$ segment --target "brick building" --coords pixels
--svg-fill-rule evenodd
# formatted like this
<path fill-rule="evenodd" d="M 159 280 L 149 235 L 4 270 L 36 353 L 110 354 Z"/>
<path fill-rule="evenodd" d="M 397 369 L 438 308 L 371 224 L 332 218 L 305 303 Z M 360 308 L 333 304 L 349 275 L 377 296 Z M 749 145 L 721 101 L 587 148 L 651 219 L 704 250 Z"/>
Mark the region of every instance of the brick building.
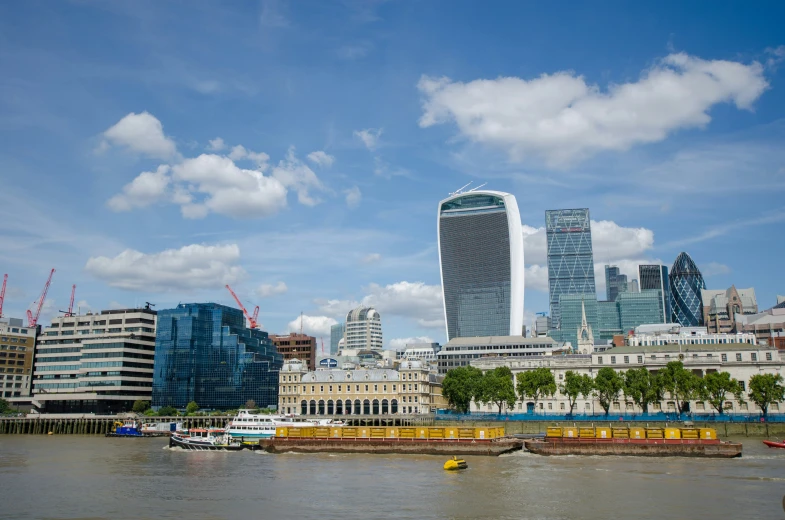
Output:
<path fill-rule="evenodd" d="M 295 333 L 291 333 L 287 335 L 269 335 L 284 360 L 298 359 L 305 362 L 309 370 L 315 370 L 316 354 L 317 351 L 316 338 L 311 336 Z"/>

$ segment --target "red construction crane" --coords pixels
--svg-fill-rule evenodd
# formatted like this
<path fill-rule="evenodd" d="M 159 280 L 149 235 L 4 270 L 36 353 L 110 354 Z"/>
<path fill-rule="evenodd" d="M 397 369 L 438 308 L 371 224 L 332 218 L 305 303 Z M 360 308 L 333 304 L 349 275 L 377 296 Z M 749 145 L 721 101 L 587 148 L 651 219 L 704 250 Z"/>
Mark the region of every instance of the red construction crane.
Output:
<path fill-rule="evenodd" d="M 9 275 L 5 274 L 3 280 L 2 288 L 0 290 L 0 318 L 2 318 L 2 314 L 4 298 L 6 289 L 6 287 L 8 276 Z"/>
<path fill-rule="evenodd" d="M 227 283 L 226 287 L 229 291 L 242 311 L 249 322 L 250 328 L 254 329 L 258 328 L 258 324 L 257 320 L 259 311 L 259 306 L 255 307 L 253 315 L 251 316 L 236 294 Z"/>
<path fill-rule="evenodd" d="M 42 292 L 37 301 L 37 306 L 35 315 L 34 316 L 31 310 L 27 310 L 28 323 L 28 327 L 36 327 L 46 296 L 48 292 L 55 269 L 53 268 L 51 271 L 47 281 Z"/>
<path fill-rule="evenodd" d="M 73 309 L 76 285 L 74 284 L 72 287 L 72 289 L 69 306 L 67 311 L 61 311 L 59 312 L 64 312 L 64 316 L 66 317 L 70 317 L 74 316 Z"/>

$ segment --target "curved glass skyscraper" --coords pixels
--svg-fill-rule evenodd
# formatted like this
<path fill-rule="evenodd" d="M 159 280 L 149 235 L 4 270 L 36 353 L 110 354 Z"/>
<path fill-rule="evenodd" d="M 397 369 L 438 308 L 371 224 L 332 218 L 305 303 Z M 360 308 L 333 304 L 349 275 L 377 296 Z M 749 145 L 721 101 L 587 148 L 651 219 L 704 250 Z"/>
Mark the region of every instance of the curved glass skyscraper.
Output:
<path fill-rule="evenodd" d="M 517 203 L 513 195 L 501 192 L 477 190 L 453 195 L 439 203 L 437 222 L 440 268 L 448 340 L 463 337 L 522 335 L 524 292 L 524 263 L 521 221 Z"/>
<path fill-rule="evenodd" d="M 681 252 L 676 259 L 669 274 L 672 303 L 672 321 L 683 326 L 703 326 L 703 306 L 701 290 L 706 288 L 702 275 L 693 260 L 686 252 Z"/>

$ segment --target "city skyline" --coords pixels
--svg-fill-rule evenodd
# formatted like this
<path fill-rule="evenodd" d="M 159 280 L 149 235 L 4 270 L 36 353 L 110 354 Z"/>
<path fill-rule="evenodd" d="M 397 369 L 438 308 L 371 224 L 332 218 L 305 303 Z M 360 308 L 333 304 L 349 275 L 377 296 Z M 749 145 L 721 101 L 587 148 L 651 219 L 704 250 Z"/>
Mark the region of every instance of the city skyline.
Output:
<path fill-rule="evenodd" d="M 747 11 L 743 17 L 697 9 L 669 17 L 667 8 L 583 6 L 565 13 L 553 6 L 501 4 L 491 11 L 437 2 L 417 6 L 400 3 L 323 5 L 316 13 L 299 4 L 199 5 L 187 10 L 165 3 L 114 4 L 31 2 L 0 7 L 0 28 L 4 35 L 0 105 L 0 276 L 9 273 L 3 315 L 20 318 L 39 295 L 51 267 L 57 268 L 42 316 L 42 325 L 67 308 L 72 284 L 77 284 L 75 306 L 79 311 L 140 307 L 149 301 L 161 310 L 185 302 L 234 303 L 224 286 L 230 284 L 248 309 L 259 305 L 262 330 L 277 334 L 302 330 L 329 343 L 330 328 L 358 305 L 373 305 L 384 317 L 385 349 L 416 340 L 446 342 L 437 246 L 433 231 L 433 205 L 467 182 L 515 195 L 520 208 L 525 254 L 525 323 L 549 308 L 543 211 L 555 208 L 590 208 L 596 293 L 605 294 L 604 265 L 616 265 L 631 281 L 639 264 L 671 264 L 682 250 L 691 254 L 710 289 L 754 286 L 761 310 L 771 307 L 785 287 L 778 261 L 784 248 L 774 238 L 785 220 L 782 140 L 785 135 L 785 44 L 769 13 Z M 675 85 L 683 95 L 674 100 L 662 85 Z M 747 251 L 762 251 L 751 263 Z"/>

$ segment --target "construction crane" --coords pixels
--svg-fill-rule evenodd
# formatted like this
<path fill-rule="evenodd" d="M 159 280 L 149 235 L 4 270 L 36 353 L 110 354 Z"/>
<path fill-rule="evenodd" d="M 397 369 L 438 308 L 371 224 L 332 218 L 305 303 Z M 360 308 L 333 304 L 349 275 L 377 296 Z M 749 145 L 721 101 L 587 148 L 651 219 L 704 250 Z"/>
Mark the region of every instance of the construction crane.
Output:
<path fill-rule="evenodd" d="M 2 288 L 0 290 L 0 318 L 2 318 L 2 314 L 4 298 L 6 289 L 6 287 L 8 276 L 9 275 L 5 274 L 3 280 Z"/>
<path fill-rule="evenodd" d="M 74 284 L 72 287 L 72 289 L 69 306 L 67 311 L 59 311 L 64 313 L 64 317 L 72 317 L 74 316 L 73 309 L 76 285 Z"/>
<path fill-rule="evenodd" d="M 326 355 L 325 354 L 325 351 L 323 337 L 320 337 L 321 343 L 321 348 L 322 356 Z"/>
<path fill-rule="evenodd" d="M 259 312 L 259 306 L 255 307 L 253 315 L 251 316 L 236 294 L 227 283 L 226 287 L 229 291 L 242 311 L 249 322 L 250 328 L 254 329 L 258 328 L 258 322 L 257 320 Z"/>
<path fill-rule="evenodd" d="M 45 300 L 48 292 L 55 269 L 53 268 L 50 273 L 49 277 L 37 302 L 37 306 L 36 311 L 34 316 L 32 311 L 28 309 L 27 311 L 28 323 L 28 327 L 32 328 L 36 326 Z M 35 304 L 36 302 L 32 302 Z"/>

